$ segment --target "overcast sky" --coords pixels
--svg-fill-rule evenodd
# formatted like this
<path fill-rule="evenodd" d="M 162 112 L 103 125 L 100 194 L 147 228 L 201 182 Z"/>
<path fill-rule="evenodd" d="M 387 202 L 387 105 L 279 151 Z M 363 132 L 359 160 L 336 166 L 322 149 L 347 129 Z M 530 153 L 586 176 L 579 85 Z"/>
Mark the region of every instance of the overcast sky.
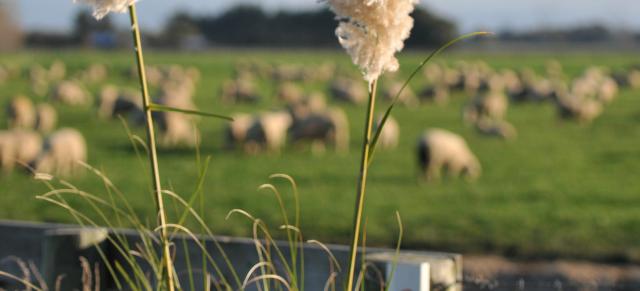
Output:
<path fill-rule="evenodd" d="M 481 29 L 496 31 L 506 28 L 523 30 L 532 28 L 573 25 L 597 22 L 620 28 L 640 30 L 640 0 L 421 0 L 421 3 L 456 21 L 463 32 Z M 178 10 L 184 10 L 199 14 L 219 13 L 232 6 L 241 3 L 249 3 L 258 4 L 270 10 L 285 9 L 305 9 L 320 8 L 324 5 L 316 0 L 140 0 L 139 9 L 141 21 L 147 29 L 159 29 L 169 15 Z M 71 27 L 71 20 L 79 5 L 72 4 L 73 0 L 0 0 L 15 6 L 20 23 L 28 29 L 45 29 L 62 31 Z M 115 19 L 120 23 L 127 23 L 127 17 L 120 16 Z"/>

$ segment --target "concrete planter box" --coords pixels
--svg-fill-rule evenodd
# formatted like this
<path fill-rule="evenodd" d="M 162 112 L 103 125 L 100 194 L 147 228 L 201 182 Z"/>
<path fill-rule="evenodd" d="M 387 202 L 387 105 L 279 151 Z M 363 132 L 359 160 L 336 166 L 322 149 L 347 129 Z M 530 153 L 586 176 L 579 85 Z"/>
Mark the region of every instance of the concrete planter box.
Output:
<path fill-rule="evenodd" d="M 94 264 L 103 262 L 95 246 L 100 248 L 111 263 L 120 262 L 123 267 L 127 265 L 109 241 L 105 239 L 108 233 L 104 229 L 82 228 L 72 225 L 31 223 L 0 220 L 0 259 L 14 257 L 33 262 L 43 273 L 44 278 L 52 286 L 57 276 L 65 274 L 62 290 L 80 289 L 82 272 L 79 259 L 80 255 Z M 462 290 L 462 259 L 460 255 L 444 253 L 413 251 L 403 251 L 400 256 L 396 282 L 392 282 L 392 286 L 397 286 L 403 290 L 424 291 L 424 285 L 435 290 Z M 311 291 L 322 290 L 331 273 L 329 259 L 325 251 L 317 245 L 304 244 L 305 266 L 305 289 Z M 220 243 L 241 278 L 258 262 L 254 243 L 252 239 L 218 236 L 214 238 Z M 175 266 L 179 277 L 184 286 L 187 281 L 187 256 L 195 267 L 202 261 L 202 251 L 192 240 L 185 237 L 177 237 L 173 242 L 176 246 Z M 366 255 L 368 261 L 375 265 L 380 274 L 388 274 L 395 251 L 389 249 L 369 248 Z M 340 264 L 346 269 L 348 258 L 348 246 L 328 245 Z M 212 239 L 204 239 L 207 250 L 222 268 L 223 273 L 231 274 L 219 256 Z M 104 268 L 99 268 L 101 290 L 115 289 L 115 283 Z M 1 260 L 0 270 L 18 275 L 22 274 L 14 261 L 8 260 Z M 130 245 L 134 245 L 141 237 L 133 230 L 116 230 L 118 234 L 125 236 Z M 0 278 L 0 288 L 8 289 L 19 288 L 20 284 L 4 278 Z M 380 290 L 375 287 L 377 280 L 371 280 L 367 284 L 369 290 Z M 288 245 L 282 241 L 277 243 L 286 255 L 288 252 Z M 337 276 L 337 287 L 343 286 L 343 274 Z M 413 271 L 422 274 L 422 284 L 419 276 L 411 275 Z M 203 276 L 196 271 L 194 277 Z M 423 286 L 422 289 L 406 286 Z M 202 285 L 195 288 L 202 291 Z M 406 281 L 415 279 L 415 283 Z M 404 284 L 399 284 L 400 279 Z"/>

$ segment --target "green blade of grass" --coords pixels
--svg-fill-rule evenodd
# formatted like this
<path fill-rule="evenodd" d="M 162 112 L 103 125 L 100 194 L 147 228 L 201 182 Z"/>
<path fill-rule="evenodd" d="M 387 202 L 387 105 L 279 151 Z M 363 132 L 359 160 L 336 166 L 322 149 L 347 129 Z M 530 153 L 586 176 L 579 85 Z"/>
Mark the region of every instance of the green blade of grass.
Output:
<path fill-rule="evenodd" d="M 400 251 L 402 241 L 404 233 L 404 229 L 401 217 L 399 213 L 400 212 L 396 212 L 396 218 L 399 230 L 398 239 L 395 252 L 393 261 L 392 266 L 389 277 L 387 280 L 386 285 L 384 291 L 389 291 L 390 284 L 389 284 L 393 279 L 395 272 L 397 268 Z"/>
<path fill-rule="evenodd" d="M 393 109 L 398 102 L 402 93 L 406 88 L 411 81 L 422 69 L 426 64 L 430 62 L 433 58 L 437 56 L 445 50 L 455 44 L 461 41 L 472 37 L 493 34 L 489 32 L 474 32 L 472 33 L 466 34 L 452 40 L 442 46 L 438 49 L 433 52 L 418 65 L 418 66 L 411 74 L 400 89 L 395 95 L 392 102 L 386 110 L 380 123 L 377 127 L 376 131 L 372 140 L 371 141 L 369 153 L 370 157 L 369 162 L 367 166 L 371 164 L 377 143 L 384 127 Z"/>
<path fill-rule="evenodd" d="M 157 112 L 174 112 L 186 114 L 190 115 L 194 115 L 206 117 L 210 117 L 217 118 L 230 121 L 233 121 L 233 118 L 224 115 L 193 110 L 182 109 L 173 107 L 166 106 L 158 104 L 153 103 L 149 105 L 149 110 Z"/>

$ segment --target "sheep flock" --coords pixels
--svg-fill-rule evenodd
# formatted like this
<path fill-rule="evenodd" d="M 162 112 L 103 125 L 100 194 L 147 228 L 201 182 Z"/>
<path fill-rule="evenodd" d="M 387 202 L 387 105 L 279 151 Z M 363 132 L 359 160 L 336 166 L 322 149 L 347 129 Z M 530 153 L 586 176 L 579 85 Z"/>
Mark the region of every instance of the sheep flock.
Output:
<path fill-rule="evenodd" d="M 344 108 L 348 106 L 364 106 L 368 97 L 367 86 L 357 74 L 331 62 L 312 66 L 294 64 L 274 64 L 257 61 L 237 61 L 223 79 L 207 79 L 197 66 L 165 65 L 149 66 L 146 73 L 155 103 L 180 109 L 208 111 L 217 104 L 232 105 L 242 108 L 258 108 L 257 104 L 270 103 L 270 110 L 248 110 L 244 112 L 223 112 L 234 120 L 225 124 L 221 135 L 222 151 L 238 151 L 249 155 L 279 154 L 287 150 L 307 148 L 315 155 L 329 151 L 346 154 L 352 145 L 350 119 Z M 83 134 L 71 124 L 59 123 L 58 108 L 73 107 L 92 112 L 97 118 L 118 122 L 119 117 L 135 127 L 143 127 L 145 120 L 140 93 L 135 85 L 124 86 L 113 80 L 113 76 L 136 81 L 138 73 L 135 67 L 118 70 L 105 64 L 95 63 L 82 68 L 73 67 L 60 60 L 55 60 L 48 66 L 34 64 L 22 66 L 0 65 L 0 87 L 16 80 L 24 80 L 30 86 L 18 95 L 4 98 L 6 128 L 0 131 L 0 168 L 5 174 L 21 167 L 30 172 L 67 176 L 80 176 L 91 153 Z M 453 98 L 464 98 L 464 105 L 459 111 L 459 122 L 480 136 L 511 141 L 518 139 L 518 130 L 509 120 L 509 107 L 527 103 L 547 104 L 553 107 L 559 120 L 588 125 L 598 118 L 616 98 L 622 88 L 640 89 L 640 67 L 615 71 L 602 67 L 589 67 L 576 77 L 570 78 L 558 61 L 548 61 L 542 74 L 530 68 L 514 69 L 495 69 L 483 62 L 460 61 L 452 64 L 432 63 L 423 68 L 420 81 L 414 82 L 398 96 L 399 106 L 418 110 L 423 106 L 443 107 Z M 423 178 L 427 180 L 437 179 L 443 174 L 477 179 L 481 174 L 482 165 L 462 135 L 439 127 L 447 125 L 426 124 L 423 133 L 417 136 L 413 157 Z M 198 146 L 202 137 L 198 124 L 203 118 L 176 112 L 154 112 L 160 146 L 169 150 L 182 147 L 193 148 Z M 403 125 L 391 115 L 381 134 L 378 149 L 388 151 L 397 150 Z M 391 75 L 382 80 L 377 99 L 386 104 L 395 98 L 405 81 L 401 76 Z"/>

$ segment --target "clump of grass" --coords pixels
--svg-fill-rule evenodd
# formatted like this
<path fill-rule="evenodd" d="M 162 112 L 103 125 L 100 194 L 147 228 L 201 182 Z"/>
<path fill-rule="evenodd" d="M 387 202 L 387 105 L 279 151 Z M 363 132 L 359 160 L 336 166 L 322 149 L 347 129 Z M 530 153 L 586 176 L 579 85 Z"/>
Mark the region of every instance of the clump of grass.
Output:
<path fill-rule="evenodd" d="M 339 42 L 351 57 L 354 64 L 358 66 L 362 72 L 364 80 L 368 82 L 369 93 L 360 163 L 356 202 L 354 209 L 354 219 L 346 290 L 354 290 L 354 284 L 357 250 L 362 232 L 362 221 L 365 205 L 367 177 L 377 142 L 391 112 L 399 100 L 402 93 L 410 82 L 433 57 L 460 40 L 477 35 L 486 34 L 482 32 L 465 35 L 446 44 L 424 60 L 405 82 L 393 99 L 382 118 L 375 134 L 373 132 L 373 123 L 379 76 L 388 71 L 397 71 L 399 67 L 395 54 L 403 49 L 405 40 L 409 37 L 414 22 L 410 15 L 418 1 L 414 0 L 378 0 L 360 1 L 338 0 L 326 0 L 330 5 L 340 23 L 336 31 Z"/>
<path fill-rule="evenodd" d="M 176 256 L 179 251 L 176 242 L 192 242 L 201 254 L 201 262 L 189 260 L 190 249 L 183 249 L 187 271 L 186 282 L 174 277 L 175 288 L 179 290 L 188 289 L 193 290 L 195 285 L 195 269 L 204 272 L 203 285 L 218 290 L 243 290 L 257 284 L 261 290 L 304 290 L 306 273 L 304 249 L 306 245 L 316 245 L 326 252 L 329 275 L 324 284 L 324 290 L 340 289 L 335 281 L 344 269 L 329 248 L 318 240 L 306 239 L 300 227 L 302 218 L 298 188 L 294 178 L 284 174 L 276 174 L 269 177 L 270 181 L 258 187 L 259 192 L 273 195 L 278 204 L 281 224 L 273 229 L 263 220 L 252 215 L 247 209 L 233 209 L 227 214 L 226 220 L 238 216 L 249 220 L 257 260 L 246 274 L 239 274 L 212 230 L 206 223 L 194 205 L 202 193 L 197 188 L 188 200 L 171 190 L 163 190 L 163 194 L 173 207 L 172 217 L 179 223 L 169 223 L 165 226 L 172 256 Z M 168 290 L 163 281 L 164 276 L 161 243 L 158 227 L 149 226 L 130 205 L 125 194 L 121 192 L 103 172 L 87 164 L 81 164 L 105 186 L 105 194 L 97 195 L 83 191 L 67 181 L 52 176 L 42 177 L 41 181 L 51 190 L 36 198 L 63 208 L 82 226 L 93 227 L 105 227 L 111 231 L 106 239 L 121 259 L 112 262 L 100 247 L 95 246 L 109 275 L 113 280 L 117 289 L 144 290 Z M 282 190 L 270 183 L 283 180 L 290 187 L 293 198 L 293 207 L 286 205 Z M 84 272 L 83 285 L 100 286 L 99 278 L 89 276 L 91 268 L 85 259 L 82 263 Z M 374 270 L 374 266 L 363 261 L 356 286 L 363 286 L 366 272 Z M 116 231 L 124 227 L 132 227 L 140 241 L 135 242 L 124 232 Z M 397 252 L 399 249 L 403 231 L 399 213 L 397 217 L 400 229 Z M 199 176 L 204 177 L 209 159 L 200 168 Z M 379 285 L 384 286 L 384 277 L 377 270 Z M 214 242 L 214 251 L 207 249 L 206 242 Z M 19 280 L 15 275 L 0 273 L 0 275 Z M 285 237 L 285 243 L 278 242 L 277 237 Z M 84 208 L 76 207 L 77 203 L 88 206 Z M 47 290 L 46 286 L 37 288 L 33 290 Z M 172 265 L 172 272 L 177 275 L 178 271 Z M 26 279 L 21 280 L 27 284 L 32 284 Z M 140 139 L 130 136 L 131 141 Z M 222 260 L 223 264 L 219 264 L 217 258 Z M 204 233 L 200 237 L 196 232 Z M 223 271 L 230 270 L 230 275 Z"/>
<path fill-rule="evenodd" d="M 111 12 L 123 12 L 128 11 L 130 17 L 135 56 L 138 71 L 142 101 L 145 116 L 146 144 L 153 185 L 154 197 L 157 215 L 157 228 L 153 231 L 158 231 L 160 235 L 159 239 L 163 252 L 161 259 L 163 267 L 159 269 L 160 278 L 165 278 L 160 282 L 165 282 L 166 288 L 171 291 L 175 290 L 173 266 L 171 259 L 171 254 L 170 243 L 168 237 L 168 231 L 170 227 L 165 208 L 163 187 L 160 177 L 160 170 L 156 145 L 156 137 L 154 125 L 153 111 L 171 111 L 186 114 L 190 114 L 221 118 L 231 120 L 230 118 L 221 115 L 164 106 L 153 103 L 150 96 L 146 76 L 146 70 L 140 32 L 135 5 L 136 0 L 82 0 L 82 1 L 94 6 L 94 17 L 99 20 Z"/>

